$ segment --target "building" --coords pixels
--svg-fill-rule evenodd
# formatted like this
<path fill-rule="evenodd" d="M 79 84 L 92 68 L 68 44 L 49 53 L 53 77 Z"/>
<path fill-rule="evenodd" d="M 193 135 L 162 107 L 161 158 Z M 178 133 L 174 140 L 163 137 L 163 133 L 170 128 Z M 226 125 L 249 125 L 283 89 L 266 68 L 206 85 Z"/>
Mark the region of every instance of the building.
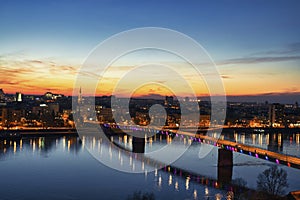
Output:
<path fill-rule="evenodd" d="M 166 96 L 165 99 L 164 105 L 167 107 L 171 107 L 173 104 L 174 99 L 173 96 Z"/>
<path fill-rule="evenodd" d="M 6 125 L 7 119 L 7 110 L 6 106 L 0 105 L 0 126 L 2 126 L 2 127 Z"/>
<path fill-rule="evenodd" d="M 48 108 L 50 113 L 55 115 L 55 116 L 59 114 L 59 104 L 57 103 L 50 103 L 49 105 L 48 103 Z"/>
<path fill-rule="evenodd" d="M 82 100 L 82 93 L 81 88 L 80 86 L 78 100 L 78 104 L 82 104 L 83 102 L 82 103 L 83 98 Z"/>
<path fill-rule="evenodd" d="M 21 123 L 22 118 L 26 117 L 25 116 L 25 110 L 21 108 L 17 107 L 11 107 L 7 110 L 8 114 L 8 122 L 12 125 L 16 125 L 20 123 Z"/>
<path fill-rule="evenodd" d="M 102 107 L 98 110 L 99 109 L 95 110 L 100 112 L 98 113 L 97 114 L 98 121 L 103 122 L 113 122 L 113 116 L 111 108 L 102 108 Z"/>
<path fill-rule="evenodd" d="M 51 92 L 46 92 L 43 97 L 43 99 L 47 102 L 53 102 L 58 99 L 64 97 L 64 95 L 62 94 L 55 94 Z"/>
<path fill-rule="evenodd" d="M 0 89 L 0 100 L 4 100 L 5 98 L 5 94 L 3 90 L 4 89 Z"/>
<path fill-rule="evenodd" d="M 274 103 L 270 105 L 269 110 L 269 126 L 272 127 L 283 127 L 285 125 L 284 118 L 284 105 L 278 103 Z"/>
<path fill-rule="evenodd" d="M 23 94 L 21 92 L 17 92 L 16 95 L 16 101 L 18 102 L 22 102 L 23 100 Z"/>

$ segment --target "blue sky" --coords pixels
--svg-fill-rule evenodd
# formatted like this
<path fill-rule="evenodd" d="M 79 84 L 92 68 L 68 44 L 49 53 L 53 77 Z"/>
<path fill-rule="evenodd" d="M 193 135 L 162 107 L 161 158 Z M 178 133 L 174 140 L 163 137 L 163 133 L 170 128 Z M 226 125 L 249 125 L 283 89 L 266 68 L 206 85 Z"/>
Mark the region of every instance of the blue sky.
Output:
<path fill-rule="evenodd" d="M 111 1 L 107 0 L 99 1 L 94 0 L 80 1 L 71 0 L 31 1 L 1 0 L 0 9 L 0 55 L 2 59 L 8 56 L 23 57 L 34 60 L 52 60 L 56 62 L 73 65 L 80 65 L 91 50 L 100 42 L 112 35 L 129 29 L 148 26 L 162 27 L 177 30 L 191 37 L 201 44 L 209 53 L 219 66 L 223 74 L 230 76 L 233 71 L 240 71 L 242 76 L 250 68 L 259 73 L 267 71 L 279 74 L 283 71 L 299 75 L 300 63 L 300 1 L 159 1 Z M 293 76 L 294 82 L 285 88 L 297 87 L 298 82 Z M 266 92 L 283 92 L 284 89 L 272 91 L 269 87 Z M 235 73 L 234 77 L 239 76 Z"/>
<path fill-rule="evenodd" d="M 15 51 L 26 50 L 35 54 L 41 54 L 47 56 L 55 55 L 70 57 L 77 55 L 82 58 L 98 43 L 113 34 L 129 29 L 146 26 L 156 26 L 170 28 L 185 33 L 198 41 L 210 52 L 215 59 L 224 59 L 245 56 L 252 53 L 274 49 L 286 48 L 286 46 L 300 41 L 300 16 L 299 12 L 300 1 L 223 1 L 219 2 L 209 1 L 99 1 L 92 0 L 82 1 L 61 0 L 47 1 L 13 1 L 2 1 L 0 9 L 0 23 L 1 27 L 0 38 L 1 45 L 0 49 L 2 53 L 10 53 Z"/>

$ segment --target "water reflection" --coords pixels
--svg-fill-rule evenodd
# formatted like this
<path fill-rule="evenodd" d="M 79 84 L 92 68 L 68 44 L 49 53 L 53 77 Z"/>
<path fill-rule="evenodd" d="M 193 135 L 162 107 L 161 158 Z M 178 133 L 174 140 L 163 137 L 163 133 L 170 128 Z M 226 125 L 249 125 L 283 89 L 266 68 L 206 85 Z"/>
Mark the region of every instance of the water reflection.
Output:
<path fill-rule="evenodd" d="M 118 161 L 120 165 L 129 165 L 133 172 L 137 167 L 141 167 L 144 171 L 145 180 L 148 180 L 149 175 L 146 169 L 148 165 L 153 166 L 153 160 L 140 160 L 141 158 L 136 154 L 129 153 L 126 155 L 122 154 L 121 151 L 115 152 L 112 144 L 108 144 L 102 141 L 101 138 L 91 137 L 83 137 L 81 141 L 78 137 L 39 137 L 35 138 L 25 138 L 18 140 L 6 140 L 0 141 L 0 160 L 10 160 L 11 157 L 18 158 L 19 155 L 23 155 L 31 152 L 33 157 L 40 156 L 46 158 L 51 157 L 54 152 L 62 152 L 67 155 L 71 154 L 78 155 L 83 151 L 84 146 L 88 146 L 99 153 L 100 156 L 108 156 L 110 160 L 114 162 Z M 214 181 L 204 177 L 192 180 L 189 173 L 169 166 L 167 166 L 161 170 L 156 169 L 152 174 L 156 184 L 157 191 L 163 191 L 169 193 L 170 191 L 181 192 L 180 194 L 184 194 L 183 197 L 189 196 L 193 199 L 197 199 L 201 190 L 203 184 L 210 185 L 206 190 L 211 190 L 212 194 L 226 192 L 221 189 L 214 188 Z M 131 138 L 122 137 L 116 138 L 117 137 L 111 139 L 128 145 L 126 147 L 133 147 L 130 142 Z M 156 142 L 156 138 L 153 138 L 147 142 L 147 146 L 148 150 L 153 150 L 157 148 L 157 146 L 152 144 Z M 165 144 L 173 140 L 170 138 L 162 139 L 162 143 Z M 193 142 L 189 138 L 184 140 L 186 141 Z M 180 188 L 184 188 L 186 190 L 180 190 Z M 46 168 L 42 170 L 50 170 Z M 163 167 L 161 164 L 159 167 Z M 191 180 L 192 182 L 192 188 L 191 185 Z M 75 189 L 76 185 L 74 185 Z"/>
<path fill-rule="evenodd" d="M 75 153 L 77 154 L 82 148 L 83 146 L 81 140 L 77 137 L 68 137 L 64 136 L 66 137 L 49 137 L 25 138 L 14 140 L 0 140 L 0 159 L 6 159 L 6 158 L 16 154 L 17 153 L 21 153 L 25 148 L 27 152 L 31 150 L 32 154 L 37 152 L 41 154 L 39 155 L 47 156 L 48 153 L 55 150 L 57 148 L 60 142 L 62 146 L 62 150 Z"/>
<path fill-rule="evenodd" d="M 4 140 L 0 141 L 0 158 L 3 154 L 12 152 L 15 153 L 22 150 L 24 146 L 30 146 L 33 153 L 37 150 L 42 153 L 46 153 L 52 149 L 58 147 L 58 142 L 62 139 L 61 145 L 63 150 L 77 152 L 84 149 L 86 144 L 91 149 L 96 150 L 102 155 L 103 153 L 101 144 L 103 139 L 94 137 L 90 138 L 86 142 L 86 138 L 87 137 L 83 136 L 81 141 L 78 137 L 47 137 L 29 138 L 25 138 L 18 140 L 14 141 L 10 140 Z M 255 146 L 275 152 L 300 157 L 300 134 L 298 133 L 289 134 L 285 133 L 261 133 L 257 134 L 233 133 L 222 133 L 221 137 L 227 140 L 231 140 L 240 143 Z M 159 142 L 162 144 L 168 144 L 172 143 L 172 137 L 168 136 L 161 135 L 157 136 L 156 135 L 152 137 L 147 139 L 146 151 L 148 152 L 157 150 L 158 146 L 153 144 Z M 111 141 L 118 140 L 117 142 L 124 145 L 124 149 L 132 149 L 132 136 L 124 135 L 117 138 L 111 137 Z M 194 141 L 189 138 L 184 137 L 182 140 L 183 144 L 190 144 Z M 112 146 L 109 146 L 109 156 L 111 160 L 113 155 Z M 120 152 L 118 152 L 118 158 L 123 164 L 124 159 L 122 157 Z M 132 160 L 130 160 L 130 165 L 132 165 Z M 145 169 L 144 163 L 142 168 Z"/>
<path fill-rule="evenodd" d="M 152 159 L 145 158 L 133 153 L 129 152 L 125 154 L 119 149 L 112 148 L 112 144 L 104 142 L 101 138 L 92 137 L 83 137 L 81 141 L 78 137 L 50 137 L 24 138 L 20 140 L 6 140 L 0 141 L 0 160 L 10 160 L 12 157 L 16 159 L 23 155 L 30 153 L 36 158 L 40 156 L 45 158 L 59 156 L 61 154 L 69 156 L 72 155 L 81 156 L 87 151 L 83 150 L 85 146 L 90 147 L 99 156 L 106 157 L 112 162 L 121 166 L 128 166 L 133 172 L 139 168 L 144 171 L 143 180 L 147 183 L 147 187 L 152 184 L 155 189 L 155 194 L 162 192 L 174 197 L 178 197 L 194 199 L 205 197 L 212 199 L 231 199 L 234 191 L 239 191 L 235 184 L 218 182 L 216 166 L 209 164 L 213 161 L 201 162 L 194 157 L 197 147 L 200 143 L 194 141 L 190 138 L 182 138 L 182 143 L 191 143 L 192 145 L 189 154 L 191 158 L 184 160 L 185 164 L 191 168 L 183 169 L 173 166 L 164 166 L 163 163 L 156 162 Z M 299 145 L 299 134 L 289 135 L 291 136 L 286 138 L 284 134 L 279 135 L 265 134 L 255 135 L 255 144 L 265 144 L 269 141 L 278 145 L 292 142 L 293 145 Z M 163 136 L 148 138 L 146 145 L 146 151 L 153 151 L 168 143 L 173 141 L 171 137 Z M 127 148 L 132 148 L 132 138 L 129 136 L 115 136 L 110 139 L 115 141 Z M 234 140 L 243 141 L 252 141 L 253 136 L 249 136 L 245 134 L 234 134 Z M 119 182 L 118 176 L 114 177 L 116 171 L 110 170 L 109 179 Z M 135 179 L 130 178 L 134 175 L 128 175 L 126 181 L 134 183 Z M 72 187 L 76 188 L 76 179 L 73 183 L 68 182 Z M 156 167 L 153 173 L 148 173 L 152 167 Z M 133 189 L 122 185 L 125 189 L 130 191 Z M 239 170 L 234 173 L 241 176 Z M 74 166 L 78 165 L 78 163 L 74 161 Z M 256 181 L 256 175 L 252 178 Z M 103 179 L 100 185 L 105 183 Z M 47 167 L 42 170 L 49 170 Z M 158 169 L 162 167 L 162 171 Z M 230 170 L 235 170 L 235 167 Z M 225 133 L 223 136 L 226 137 Z"/>

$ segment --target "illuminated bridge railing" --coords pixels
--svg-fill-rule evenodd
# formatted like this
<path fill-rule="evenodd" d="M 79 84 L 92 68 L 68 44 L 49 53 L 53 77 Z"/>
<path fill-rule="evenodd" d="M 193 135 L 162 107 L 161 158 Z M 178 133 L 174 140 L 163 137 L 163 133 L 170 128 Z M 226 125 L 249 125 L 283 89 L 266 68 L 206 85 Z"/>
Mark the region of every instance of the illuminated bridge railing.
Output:
<path fill-rule="evenodd" d="M 226 140 L 223 140 L 212 137 L 199 134 L 193 134 L 188 132 L 173 130 L 160 130 L 154 127 L 152 128 L 144 128 L 140 126 L 120 125 L 122 126 L 116 125 L 104 124 L 104 127 L 109 128 L 116 129 L 120 129 L 132 131 L 140 131 L 159 134 L 164 135 L 175 137 L 180 137 L 185 138 L 191 141 L 203 143 L 213 145 L 223 149 L 228 149 L 226 150 L 232 151 L 265 160 L 279 164 L 286 165 L 286 166 L 300 169 L 300 158 L 288 155 L 285 155 L 256 147 L 251 146 L 230 141 Z"/>

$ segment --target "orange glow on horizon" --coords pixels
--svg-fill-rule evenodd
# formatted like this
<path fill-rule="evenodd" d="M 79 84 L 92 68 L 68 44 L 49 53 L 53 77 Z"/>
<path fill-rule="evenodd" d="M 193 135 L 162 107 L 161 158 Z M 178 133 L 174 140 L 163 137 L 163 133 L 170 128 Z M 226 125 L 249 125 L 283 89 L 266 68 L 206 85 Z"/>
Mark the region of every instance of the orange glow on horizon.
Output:
<path fill-rule="evenodd" d="M 8 94 L 14 94 L 18 92 L 25 94 L 42 95 L 48 92 L 67 95 L 72 97 L 74 85 L 79 67 L 54 64 L 51 62 L 24 61 L 17 65 L 13 63 L 4 66 L 0 66 L 0 72 L 5 78 L 0 79 L 0 87 Z M 248 68 L 243 69 L 241 66 L 238 71 L 231 68 L 224 68 L 220 67 L 220 72 L 224 85 L 227 96 L 249 96 L 262 95 L 267 93 L 282 94 L 293 94 L 300 93 L 299 83 L 300 85 L 299 72 L 289 73 L 278 72 L 271 75 L 264 69 L 262 68 L 254 73 Z M 126 66 L 112 67 L 105 78 L 100 81 L 96 90 L 96 96 L 111 95 L 114 88 L 119 81 L 118 77 L 122 77 L 125 73 L 133 68 Z M 160 83 L 161 86 L 157 85 L 151 86 L 146 86 L 135 91 L 129 91 L 128 88 L 135 85 L 135 78 L 138 80 L 143 80 L 139 73 L 137 72 L 134 80 L 130 79 L 130 83 L 126 83 L 129 87 L 121 85 L 121 92 L 117 95 L 124 96 L 133 93 L 135 97 L 141 96 L 154 95 L 168 96 L 174 93 L 169 90 L 163 89 L 164 82 Z M 197 96 L 211 96 L 205 83 L 205 79 L 200 79 L 190 74 L 185 77 L 195 92 Z M 173 81 L 171 86 L 179 90 L 178 96 L 189 96 L 185 89 L 180 81 Z M 82 87 L 83 95 L 90 96 L 94 95 L 88 88 Z M 98 78 L 90 74 L 86 75 L 86 80 Z"/>

